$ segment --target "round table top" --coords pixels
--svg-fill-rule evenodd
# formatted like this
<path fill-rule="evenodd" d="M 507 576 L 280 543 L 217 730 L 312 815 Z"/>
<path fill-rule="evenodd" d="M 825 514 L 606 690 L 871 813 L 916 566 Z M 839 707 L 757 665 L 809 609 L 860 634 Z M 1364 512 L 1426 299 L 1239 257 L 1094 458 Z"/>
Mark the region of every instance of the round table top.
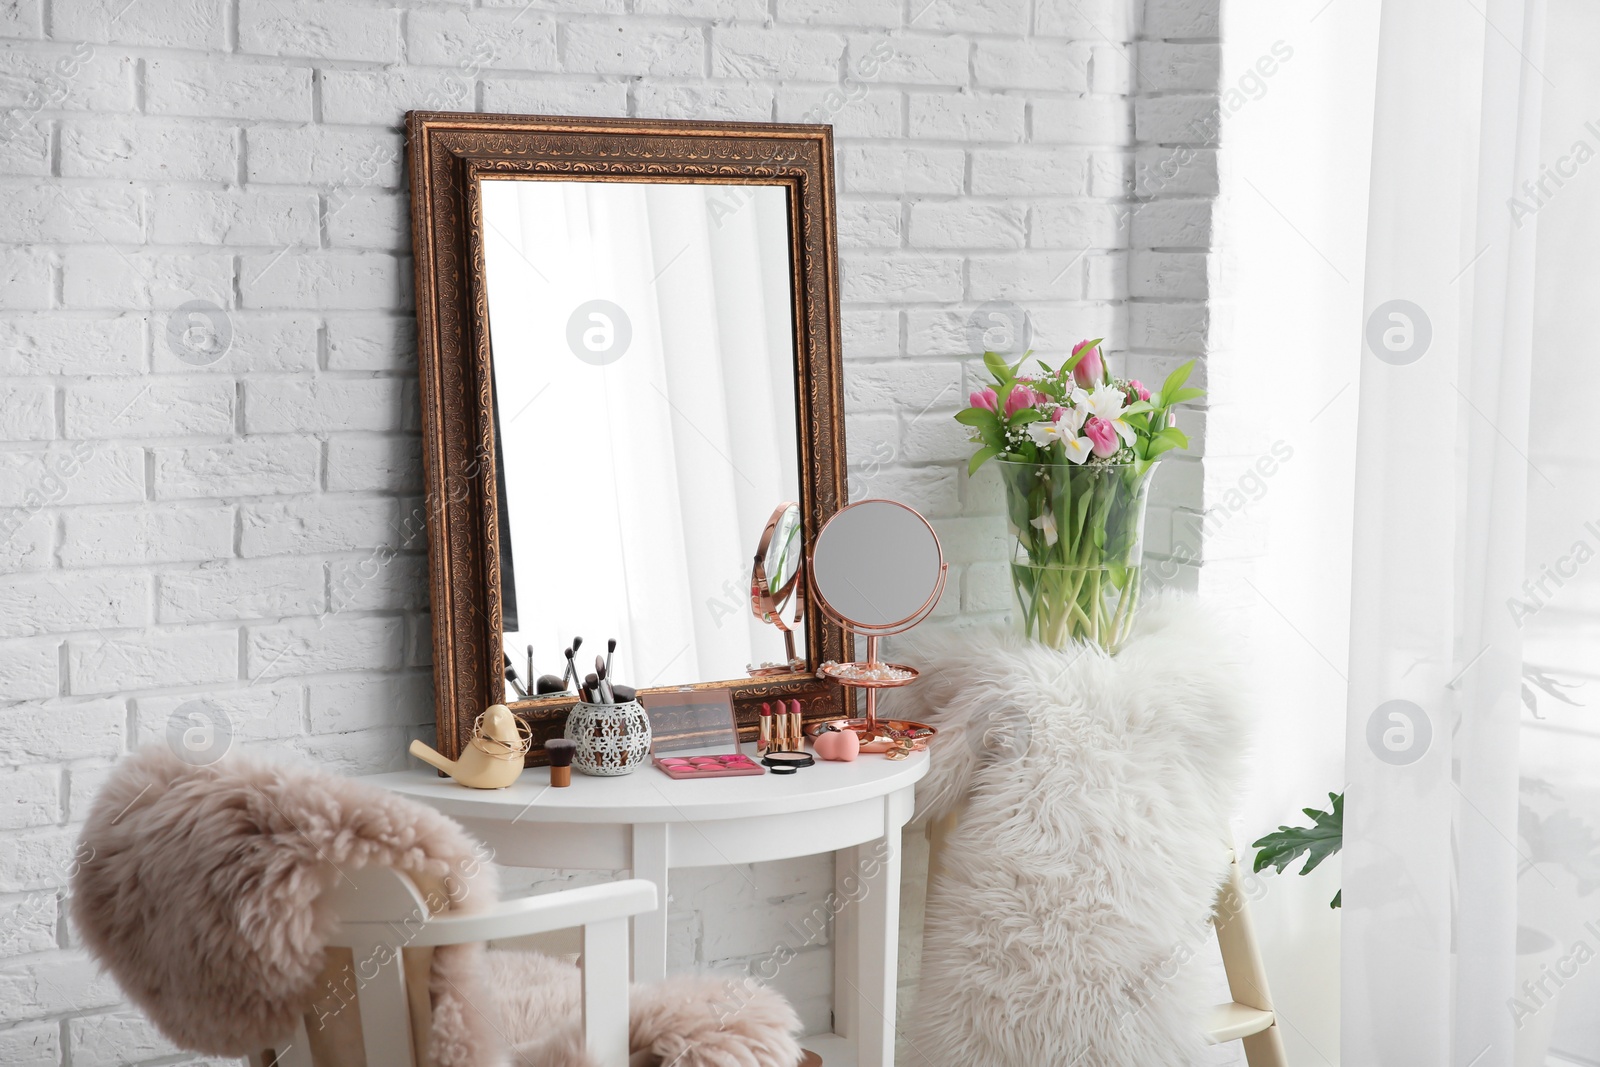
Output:
<path fill-rule="evenodd" d="M 675 780 L 648 764 L 628 775 L 610 778 L 592 777 L 574 770 L 570 788 L 550 788 L 547 767 L 527 767 L 514 785 L 497 791 L 466 788 L 426 767 L 363 777 L 362 781 L 417 799 L 451 817 L 542 823 L 665 823 L 743 818 L 831 808 L 884 796 L 917 783 L 929 770 L 929 751 L 922 751 L 896 762 L 877 755 L 863 755 L 853 762 L 822 761 L 793 775 L 758 775 L 698 780 Z M 745 754 L 755 757 L 754 745 L 745 745 Z"/>

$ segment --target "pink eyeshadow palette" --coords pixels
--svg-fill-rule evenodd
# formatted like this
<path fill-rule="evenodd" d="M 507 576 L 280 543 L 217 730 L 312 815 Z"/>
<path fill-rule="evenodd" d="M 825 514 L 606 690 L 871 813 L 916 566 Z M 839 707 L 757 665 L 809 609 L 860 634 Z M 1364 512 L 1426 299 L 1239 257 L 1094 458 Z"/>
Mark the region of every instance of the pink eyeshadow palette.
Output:
<path fill-rule="evenodd" d="M 671 756 L 654 756 L 653 761 L 655 766 L 674 779 L 692 779 L 755 775 L 764 773 L 764 767 L 742 754 L 731 753 L 727 754 L 677 757 Z"/>

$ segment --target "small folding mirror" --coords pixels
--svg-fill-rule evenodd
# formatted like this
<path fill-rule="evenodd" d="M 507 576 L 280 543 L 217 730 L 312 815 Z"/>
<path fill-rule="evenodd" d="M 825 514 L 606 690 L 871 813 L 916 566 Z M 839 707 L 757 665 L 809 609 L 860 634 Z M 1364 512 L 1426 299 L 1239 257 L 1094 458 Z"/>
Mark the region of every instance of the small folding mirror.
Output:
<path fill-rule="evenodd" d="M 784 635 L 785 663 L 750 665 L 748 669 L 752 676 L 774 675 L 804 669 L 804 662 L 797 654 L 795 634 L 803 620 L 805 604 L 804 585 L 800 579 L 804 569 L 802 546 L 802 525 L 798 503 L 785 501 L 775 509 L 764 530 L 755 554 L 751 582 L 751 605 L 753 614 L 762 621 L 776 626 Z M 794 609 L 792 619 L 786 620 L 785 615 L 792 601 Z"/>

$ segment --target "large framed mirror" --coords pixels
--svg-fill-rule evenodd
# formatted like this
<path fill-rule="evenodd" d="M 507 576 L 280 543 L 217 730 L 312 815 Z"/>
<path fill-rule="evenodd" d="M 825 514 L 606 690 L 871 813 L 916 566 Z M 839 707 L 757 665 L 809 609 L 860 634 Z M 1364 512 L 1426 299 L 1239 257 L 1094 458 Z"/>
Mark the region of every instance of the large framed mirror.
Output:
<path fill-rule="evenodd" d="M 575 693 L 537 695 L 536 678 L 565 673 L 564 651 L 580 636 L 579 678 L 598 654 L 609 655 L 608 678 L 642 690 L 690 687 L 730 689 L 743 727 L 753 731 L 760 703 L 780 698 L 804 700 L 808 719 L 837 716 L 842 706 L 839 688 L 816 678 L 819 663 L 844 657 L 844 634 L 823 616 L 810 614 L 790 641 L 751 611 L 751 570 L 775 506 L 796 500 L 802 548 L 844 502 L 845 481 L 831 132 L 826 126 L 586 119 L 415 112 L 408 116 L 438 747 L 454 757 L 483 708 L 502 701 L 530 723 L 538 740 L 560 734 Z"/>

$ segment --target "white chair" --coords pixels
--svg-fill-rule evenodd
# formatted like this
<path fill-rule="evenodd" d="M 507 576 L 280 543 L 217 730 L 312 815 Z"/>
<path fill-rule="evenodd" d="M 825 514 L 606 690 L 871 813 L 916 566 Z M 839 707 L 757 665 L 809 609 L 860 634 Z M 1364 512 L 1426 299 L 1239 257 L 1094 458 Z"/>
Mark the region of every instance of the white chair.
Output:
<path fill-rule="evenodd" d="M 341 924 L 327 944 L 348 949 L 355 965 L 360 1041 L 368 1067 L 427 1067 L 414 1050 L 426 1048 L 430 1022 L 427 951 L 433 947 L 511 938 L 574 928 L 582 929 L 582 1000 L 585 1049 L 601 1067 L 627 1067 L 629 1060 L 629 917 L 654 910 L 658 893 L 653 882 L 635 879 L 503 901 L 484 913 L 430 915 L 422 893 L 409 877 L 385 866 L 371 866 L 350 871 L 334 892 L 333 905 Z M 250 1056 L 252 1067 L 327 1067 L 303 1019 L 278 1047 Z"/>

